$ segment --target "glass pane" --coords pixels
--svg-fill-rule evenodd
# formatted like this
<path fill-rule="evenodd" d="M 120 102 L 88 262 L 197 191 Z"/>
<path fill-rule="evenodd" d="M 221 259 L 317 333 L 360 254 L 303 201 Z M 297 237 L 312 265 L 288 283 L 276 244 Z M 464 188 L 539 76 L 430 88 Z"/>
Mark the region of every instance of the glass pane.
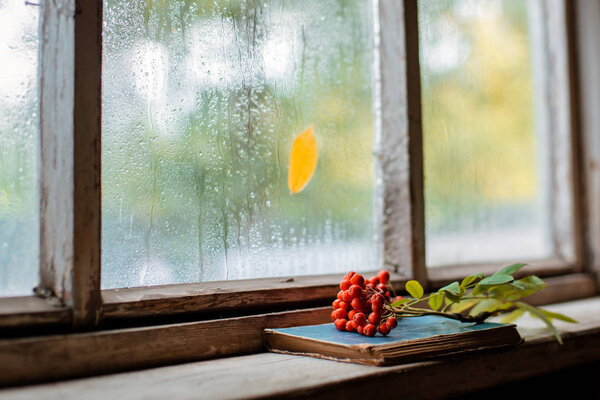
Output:
<path fill-rule="evenodd" d="M 548 256 L 552 253 L 547 201 L 549 195 L 544 131 L 535 128 L 532 47 L 528 14 L 528 2 L 517 0 L 443 0 L 445 1 L 419 1 L 419 28 L 421 52 L 427 251 L 428 266 L 457 263 L 517 260 L 527 261 Z"/>
<path fill-rule="evenodd" d="M 25 295 L 32 294 L 32 288 L 38 284 L 39 224 L 39 212 L 37 186 L 38 119 L 37 89 L 38 7 L 28 7 L 21 1 L 0 0 L 0 296 Z"/>
<path fill-rule="evenodd" d="M 374 267 L 382 264 L 382 248 L 374 204 L 374 180 L 371 78 L 372 41 L 369 2 L 361 0 L 245 1 L 186 1 L 138 2 L 111 0 L 105 1 L 103 80 L 103 250 L 102 281 L 105 288 L 203 281 L 341 272 L 353 266 Z M 319 147 L 319 162 L 314 178 L 300 194 L 290 195 L 287 187 L 288 159 L 293 138 L 313 124 Z"/>

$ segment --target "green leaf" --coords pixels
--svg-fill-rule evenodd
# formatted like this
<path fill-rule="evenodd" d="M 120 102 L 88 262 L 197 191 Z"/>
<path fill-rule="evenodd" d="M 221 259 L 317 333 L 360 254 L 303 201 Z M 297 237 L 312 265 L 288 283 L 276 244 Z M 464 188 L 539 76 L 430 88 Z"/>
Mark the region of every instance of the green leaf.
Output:
<path fill-rule="evenodd" d="M 397 307 L 403 304 L 413 301 L 413 299 L 407 298 L 402 298 L 397 300 L 390 305 L 393 307 Z"/>
<path fill-rule="evenodd" d="M 461 288 L 465 288 L 472 283 L 478 279 L 482 279 L 484 276 L 483 272 L 478 274 L 475 274 L 468 276 L 462 280 L 461 284 L 460 285 Z"/>
<path fill-rule="evenodd" d="M 518 289 L 512 286 L 512 282 L 504 284 L 495 286 L 484 286 L 485 290 L 487 291 L 489 296 L 495 298 L 499 300 L 504 300 L 515 301 L 520 299 L 523 297 L 519 293 Z"/>
<path fill-rule="evenodd" d="M 507 314 L 506 314 L 501 318 L 501 322 L 504 323 L 510 323 L 521 317 L 525 312 L 525 310 L 520 308 L 517 308 L 511 312 Z"/>
<path fill-rule="evenodd" d="M 449 293 L 456 296 L 460 296 L 460 287 L 459 283 L 456 281 L 452 283 L 441 288 L 438 292 L 444 292 Z"/>
<path fill-rule="evenodd" d="M 464 311 L 477 304 L 480 300 L 478 299 L 470 299 L 466 300 L 462 300 L 459 302 L 452 305 L 451 308 L 452 312 L 456 313 L 460 313 Z"/>
<path fill-rule="evenodd" d="M 520 263 L 516 263 L 518 264 L 513 264 L 505 267 L 496 272 L 494 275 L 511 275 L 527 265 L 528 264 Z"/>
<path fill-rule="evenodd" d="M 455 281 L 439 290 L 438 293 L 444 293 L 445 295 L 450 301 L 455 302 L 459 302 L 461 297 L 464 292 L 462 292 L 459 283 Z"/>
<path fill-rule="evenodd" d="M 547 286 L 542 279 L 534 275 L 531 275 L 512 282 L 513 286 L 521 290 L 532 290 L 536 291 L 542 289 Z"/>
<path fill-rule="evenodd" d="M 472 295 L 475 296 L 479 295 L 487 291 L 490 287 L 477 284 L 473 289 L 472 291 Z"/>
<path fill-rule="evenodd" d="M 436 311 L 440 309 L 443 303 L 444 298 L 444 294 L 442 293 L 435 293 L 437 294 L 432 294 L 428 302 L 429 306 L 432 310 Z"/>
<path fill-rule="evenodd" d="M 556 319 L 571 323 L 577 323 L 579 322 L 563 314 L 547 311 L 548 310 L 538 309 L 541 311 L 551 320 Z"/>
<path fill-rule="evenodd" d="M 475 316 L 483 312 L 488 312 L 492 313 L 499 310 L 506 309 L 512 307 L 512 303 L 506 303 L 496 299 L 490 298 L 489 299 L 485 299 L 481 301 L 474 307 L 473 307 L 469 313 L 469 315 Z"/>
<path fill-rule="evenodd" d="M 515 301 L 528 296 L 538 291 L 546 286 L 544 282 L 539 278 L 535 276 L 530 276 L 508 283 L 492 287 L 488 287 L 488 292 L 491 297 L 502 300 Z"/>
<path fill-rule="evenodd" d="M 513 278 L 509 275 L 504 275 L 500 276 L 491 276 L 484 279 L 477 283 L 473 289 L 472 294 L 475 296 L 488 292 L 491 295 L 501 299 L 507 296 L 511 293 L 515 292 L 514 288 L 510 287 L 510 282 Z"/>
<path fill-rule="evenodd" d="M 423 295 L 424 291 L 423 288 L 419 282 L 415 280 L 411 280 L 406 283 L 406 291 L 412 296 L 416 299 L 420 299 Z"/>
<path fill-rule="evenodd" d="M 495 274 L 493 275 L 485 278 L 481 280 L 478 284 L 478 286 L 493 286 L 502 284 L 510 282 L 514 280 L 514 279 L 511 275 L 505 274 Z"/>
<path fill-rule="evenodd" d="M 529 312 L 532 317 L 542 320 L 546 325 L 553 333 L 555 337 L 560 344 L 563 344 L 562 338 L 556 328 L 552 323 L 550 319 L 544 314 L 543 310 L 539 309 L 528 304 L 523 302 L 517 302 L 516 305 L 521 308 Z"/>
<path fill-rule="evenodd" d="M 546 287 L 546 285 L 541 279 L 533 275 L 511 282 L 509 286 L 513 289 L 514 293 L 505 296 L 507 298 L 511 297 L 514 300 L 526 297 Z"/>

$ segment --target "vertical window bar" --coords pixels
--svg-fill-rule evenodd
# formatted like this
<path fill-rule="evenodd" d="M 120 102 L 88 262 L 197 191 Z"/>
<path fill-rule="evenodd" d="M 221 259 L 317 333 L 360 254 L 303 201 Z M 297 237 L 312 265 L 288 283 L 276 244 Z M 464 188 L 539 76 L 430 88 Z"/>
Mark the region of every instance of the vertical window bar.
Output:
<path fill-rule="evenodd" d="M 572 86 L 575 81 L 575 87 L 570 87 L 574 102 L 580 105 L 578 111 L 581 147 L 581 172 L 584 184 L 582 189 L 584 210 L 583 229 L 585 240 L 584 244 L 586 269 L 591 272 L 595 272 L 597 277 L 597 286 L 600 287 L 600 167 L 600 137 L 598 133 L 600 129 L 600 76 L 600 49 L 597 45 L 597 41 L 600 36 L 600 2 L 588 1 L 579 1 L 575 2 L 567 2 L 567 20 L 570 38 Z M 576 65 L 573 59 L 576 55 Z"/>
<path fill-rule="evenodd" d="M 385 265 L 399 273 L 425 282 L 427 278 L 425 263 L 424 215 L 423 198 L 423 170 L 418 39 L 417 4 L 415 0 L 401 1 L 383 1 L 379 3 L 379 42 L 375 49 L 379 51 L 379 83 L 376 87 L 377 93 L 381 100 L 378 112 L 381 120 L 381 152 L 378 157 L 383 171 L 384 227 L 384 249 Z"/>
<path fill-rule="evenodd" d="M 72 309 L 74 326 L 88 326 L 98 323 L 101 308 L 100 287 L 100 176 L 101 38 L 102 4 L 100 0 L 81 1 L 69 0 L 55 0 L 41 2 L 40 39 L 40 133 L 41 137 L 40 174 L 40 269 L 41 283 L 37 293 L 55 296 Z"/>

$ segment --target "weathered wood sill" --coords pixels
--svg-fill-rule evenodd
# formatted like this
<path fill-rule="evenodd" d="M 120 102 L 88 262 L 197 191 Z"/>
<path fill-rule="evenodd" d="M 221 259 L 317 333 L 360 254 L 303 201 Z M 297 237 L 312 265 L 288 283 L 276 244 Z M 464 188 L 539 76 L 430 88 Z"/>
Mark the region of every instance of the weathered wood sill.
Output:
<path fill-rule="evenodd" d="M 302 357 L 265 353 L 189 363 L 180 365 L 11 389 L 0 391 L 0 398 L 88 399 L 125 398 L 129 399 L 254 398 L 349 398 L 349 382 L 352 382 L 351 398 L 387 398 L 390 393 L 402 393 L 402 398 L 438 398 L 490 387 L 555 371 L 576 365 L 600 359 L 600 296 L 583 300 L 553 305 L 545 308 L 565 313 L 580 321 L 577 325 L 557 323 L 564 337 L 564 345 L 560 346 L 538 321 L 523 318 L 517 325 L 526 343 L 515 348 L 458 356 L 432 361 L 389 367 L 374 367 Z"/>

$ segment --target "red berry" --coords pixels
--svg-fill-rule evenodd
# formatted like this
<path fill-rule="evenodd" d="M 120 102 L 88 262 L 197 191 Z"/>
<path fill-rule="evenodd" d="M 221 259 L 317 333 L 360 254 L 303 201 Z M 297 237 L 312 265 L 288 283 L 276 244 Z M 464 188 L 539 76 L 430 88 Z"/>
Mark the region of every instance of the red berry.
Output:
<path fill-rule="evenodd" d="M 343 279 L 346 280 L 346 279 L 349 280 L 357 273 L 353 271 L 349 271 L 348 274 L 347 272 Z"/>
<path fill-rule="evenodd" d="M 384 299 L 382 295 L 378 293 L 375 293 L 371 298 L 371 302 L 374 303 L 380 302 L 383 303 Z"/>
<path fill-rule="evenodd" d="M 336 310 L 332 311 L 331 315 L 331 319 L 334 321 L 337 319 L 335 315 L 335 311 Z"/>
<path fill-rule="evenodd" d="M 357 332 L 362 335 L 363 333 L 363 327 L 362 325 L 358 325 L 357 328 Z"/>
<path fill-rule="evenodd" d="M 375 313 L 380 314 L 380 316 L 383 312 L 383 306 L 382 304 L 372 305 L 372 312 Z"/>
<path fill-rule="evenodd" d="M 346 331 L 351 332 L 352 332 L 356 331 L 357 327 L 355 323 L 353 323 L 355 322 L 350 320 L 350 321 L 347 322 L 345 327 Z"/>
<path fill-rule="evenodd" d="M 352 320 L 354 316 L 356 313 L 356 311 L 355 310 L 351 310 L 349 311 L 348 312 L 348 319 L 351 320 Z"/>
<path fill-rule="evenodd" d="M 385 270 L 380 270 L 382 271 L 379 271 L 378 275 L 380 282 L 385 284 L 386 283 L 389 281 L 390 277 L 389 272 Z"/>
<path fill-rule="evenodd" d="M 332 304 L 333 308 L 336 309 L 340 308 L 340 302 L 342 302 L 342 300 L 338 299 L 336 299 Z"/>
<path fill-rule="evenodd" d="M 369 322 L 374 325 L 378 325 L 381 319 L 381 315 L 378 313 L 374 312 L 370 314 L 368 318 Z"/>
<path fill-rule="evenodd" d="M 355 274 L 351 279 L 351 283 L 358 286 L 363 287 L 364 283 L 364 279 L 362 275 L 358 274 Z"/>
<path fill-rule="evenodd" d="M 366 283 L 366 288 L 371 289 L 375 289 L 375 285 L 371 284 L 373 283 L 368 283 L 367 285 Z"/>
<path fill-rule="evenodd" d="M 384 297 L 380 294 L 376 293 L 378 294 L 374 294 L 371 299 L 371 302 L 374 308 L 379 308 L 382 306 L 383 306 L 384 301 Z"/>
<path fill-rule="evenodd" d="M 360 312 L 354 314 L 353 320 L 360 326 L 360 325 L 364 325 L 366 322 L 366 317 L 364 313 Z"/>
<path fill-rule="evenodd" d="M 343 292 L 342 296 L 342 300 L 348 303 L 351 303 L 354 297 L 352 296 L 348 290 L 347 290 Z"/>
<path fill-rule="evenodd" d="M 340 287 L 340 289 L 343 290 L 348 290 L 350 287 L 352 285 L 350 280 L 349 279 L 345 279 L 341 282 Z"/>
<path fill-rule="evenodd" d="M 391 295 L 389 291 L 387 291 L 384 293 L 384 297 L 389 301 L 391 299 Z"/>
<path fill-rule="evenodd" d="M 350 294 L 354 297 L 354 298 L 359 297 L 362 295 L 362 289 L 360 286 L 356 285 L 352 285 L 349 289 Z"/>
<path fill-rule="evenodd" d="M 355 310 L 360 311 L 365 311 L 366 309 L 366 304 L 364 300 L 360 298 L 354 298 L 351 303 L 351 305 Z"/>
<path fill-rule="evenodd" d="M 369 319 L 368 317 L 369 322 L 373 324 L 374 325 L 379 325 L 379 323 L 381 320 L 381 314 L 375 311 L 374 311 L 370 314 L 369 315 Z"/>
<path fill-rule="evenodd" d="M 368 324 L 363 329 L 363 334 L 367 336 L 373 336 L 376 334 L 377 328 L 374 326 L 376 325 Z"/>
<path fill-rule="evenodd" d="M 379 327 L 379 331 L 382 335 L 386 336 L 387 335 L 390 333 L 390 329 L 388 325 L 386 324 L 381 324 Z"/>
<path fill-rule="evenodd" d="M 351 310 L 352 308 L 350 304 L 344 301 L 340 301 L 339 306 L 339 308 L 346 310 L 347 312 Z"/>
<path fill-rule="evenodd" d="M 337 299 L 342 300 L 343 292 L 344 291 L 339 291 L 337 295 Z"/>
<path fill-rule="evenodd" d="M 346 319 L 348 316 L 347 311 L 341 308 L 340 308 L 336 310 L 335 309 L 335 313 L 336 319 Z"/>
<path fill-rule="evenodd" d="M 384 284 L 381 283 L 377 285 L 377 290 L 381 291 L 382 292 L 386 292 L 387 290 L 387 286 Z"/>
<path fill-rule="evenodd" d="M 369 279 L 370 283 L 374 285 L 375 286 L 377 286 L 380 282 L 378 277 L 376 276 L 374 276 Z"/>
<path fill-rule="evenodd" d="M 391 317 L 387 319 L 386 323 L 389 327 L 390 329 L 394 329 L 398 324 L 397 320 L 395 317 Z"/>
<path fill-rule="evenodd" d="M 346 326 L 347 320 L 345 319 L 337 319 L 334 324 L 335 324 L 336 328 L 341 331 L 344 331 Z"/>

